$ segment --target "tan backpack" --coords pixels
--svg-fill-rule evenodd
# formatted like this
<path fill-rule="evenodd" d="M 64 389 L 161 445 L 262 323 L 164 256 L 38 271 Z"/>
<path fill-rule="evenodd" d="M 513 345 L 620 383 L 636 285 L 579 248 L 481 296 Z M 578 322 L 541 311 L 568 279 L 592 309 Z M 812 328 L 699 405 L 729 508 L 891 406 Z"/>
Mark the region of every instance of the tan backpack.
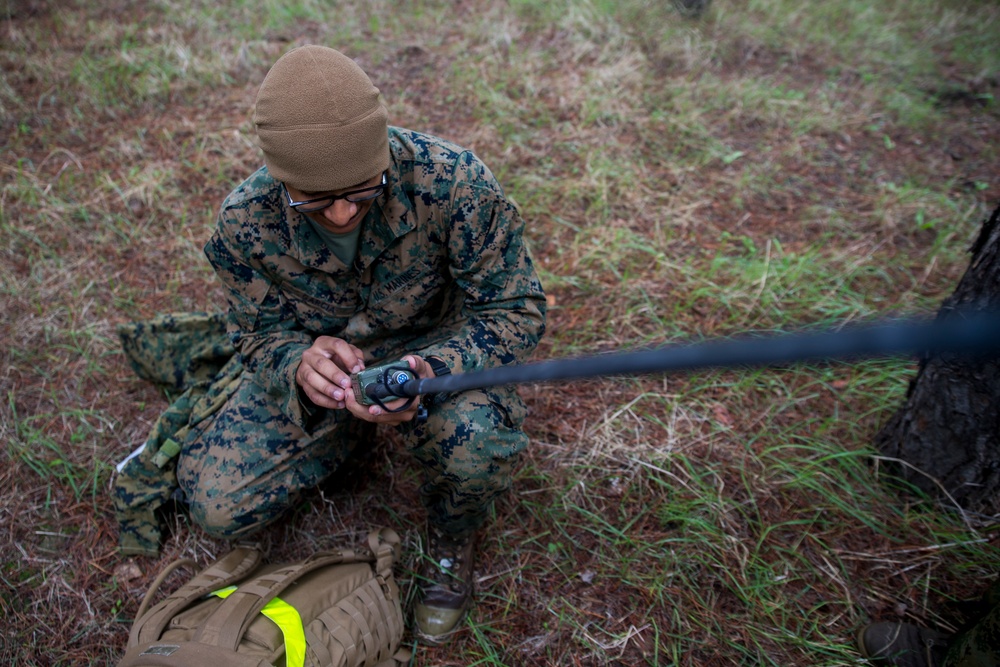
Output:
<path fill-rule="evenodd" d="M 239 546 L 195 576 L 173 594 L 146 611 L 157 588 L 171 571 L 192 561 L 177 561 L 166 568 L 151 586 L 138 611 L 120 667 L 353 667 L 357 666 L 384 667 L 409 662 L 409 653 L 399 650 L 404 630 L 399 590 L 393 578 L 392 566 L 399 553 L 399 536 L 389 528 L 370 532 L 367 546 L 357 550 L 319 551 L 300 563 L 265 566 L 260 550 Z"/>

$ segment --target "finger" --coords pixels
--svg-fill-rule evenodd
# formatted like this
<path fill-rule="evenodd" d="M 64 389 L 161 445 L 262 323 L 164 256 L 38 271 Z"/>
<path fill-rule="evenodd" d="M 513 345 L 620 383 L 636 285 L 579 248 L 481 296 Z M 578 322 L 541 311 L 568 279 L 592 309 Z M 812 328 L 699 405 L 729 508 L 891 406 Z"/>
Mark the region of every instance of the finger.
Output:
<path fill-rule="evenodd" d="M 329 358 L 341 369 L 348 373 L 356 373 L 364 368 L 363 354 L 360 349 L 339 338 L 324 336 L 317 339 L 313 346 L 327 353 Z"/>
<path fill-rule="evenodd" d="M 303 391 L 312 403 L 321 408 L 334 409 L 343 409 L 345 406 L 344 401 L 338 401 L 316 390 L 310 386 L 303 386 Z"/>
<path fill-rule="evenodd" d="M 310 369 L 314 370 L 332 386 L 325 386 L 317 380 L 311 380 L 310 383 L 325 394 L 337 400 L 343 400 L 344 392 L 350 389 L 351 383 L 350 376 L 332 359 L 333 353 L 331 347 L 318 340 L 315 344 L 304 352 L 300 364 L 300 373 L 296 376 L 302 385 L 305 380 Z M 327 337 L 328 341 L 335 340 Z"/>
<path fill-rule="evenodd" d="M 377 405 L 363 405 L 357 402 L 352 392 L 349 392 L 345 402 L 346 408 L 354 416 L 365 421 L 376 423 L 396 424 L 411 420 L 416 413 L 418 404 L 416 401 L 412 407 L 404 411 L 394 412 L 390 411 L 404 404 L 409 399 L 402 399 L 386 404 L 386 409 Z"/>
<path fill-rule="evenodd" d="M 349 376 L 345 375 L 332 361 L 324 358 L 318 358 L 315 366 L 311 365 L 304 359 L 297 374 L 301 378 L 299 383 L 307 392 L 310 390 L 330 400 L 342 403 L 350 389 L 351 382 Z M 324 407 L 331 407 L 325 404 Z"/>
<path fill-rule="evenodd" d="M 349 392 L 351 387 L 351 377 L 346 373 L 332 360 L 328 358 L 322 357 L 315 362 L 315 371 L 326 381 L 327 387 L 318 387 L 328 395 L 338 400 L 344 400 L 345 393 Z"/>
<path fill-rule="evenodd" d="M 400 410 L 410 399 L 403 398 L 387 403 L 384 407 L 376 405 L 374 406 L 369 406 L 369 412 L 375 419 L 379 423 L 401 423 L 412 420 L 417 412 L 420 404 L 418 400 L 414 400 L 411 405 L 404 410 Z"/>
<path fill-rule="evenodd" d="M 345 408 L 355 417 L 364 421 L 372 422 L 376 422 L 378 414 L 371 414 L 370 409 L 378 406 L 361 405 L 356 399 L 353 392 L 349 392 L 345 399 Z"/>
<path fill-rule="evenodd" d="M 420 378 L 426 379 L 435 377 L 428 363 L 421 357 L 417 355 L 406 355 L 402 359 L 407 362 L 411 370 Z"/>
<path fill-rule="evenodd" d="M 354 373 L 359 372 L 365 368 L 364 353 L 360 349 L 355 346 L 351 345 L 350 347 L 354 354 L 357 360 L 359 366 L 357 370 L 353 370 Z"/>

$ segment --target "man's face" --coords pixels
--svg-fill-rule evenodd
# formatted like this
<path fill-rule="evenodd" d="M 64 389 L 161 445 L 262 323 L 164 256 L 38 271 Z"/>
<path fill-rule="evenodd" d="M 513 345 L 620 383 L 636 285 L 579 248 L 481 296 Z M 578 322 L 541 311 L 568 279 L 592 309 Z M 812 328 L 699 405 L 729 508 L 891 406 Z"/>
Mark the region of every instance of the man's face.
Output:
<path fill-rule="evenodd" d="M 350 187 L 337 190 L 318 192 L 301 191 L 286 183 L 283 185 L 292 203 L 310 202 L 299 207 L 292 206 L 321 226 L 335 233 L 347 233 L 354 230 L 362 221 L 377 197 L 382 194 L 385 175 L 381 173 L 368 180 Z M 321 201 L 327 197 L 334 198 L 332 202 Z M 322 210 L 309 210 L 320 206 Z"/>

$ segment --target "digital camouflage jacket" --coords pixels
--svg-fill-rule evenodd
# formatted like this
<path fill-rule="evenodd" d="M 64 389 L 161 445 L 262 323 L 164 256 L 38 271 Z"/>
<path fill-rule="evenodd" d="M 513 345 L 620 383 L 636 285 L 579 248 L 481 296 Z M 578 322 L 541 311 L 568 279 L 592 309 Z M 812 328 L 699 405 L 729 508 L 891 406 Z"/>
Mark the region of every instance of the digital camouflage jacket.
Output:
<path fill-rule="evenodd" d="M 160 533 L 152 516 L 177 488 L 170 454 L 179 449 L 177 431 L 207 417 L 225 396 L 235 374 L 247 372 L 294 424 L 309 432 L 317 410 L 298 389 L 294 376 L 302 352 L 321 334 L 342 338 L 363 350 L 367 363 L 398 358 L 407 353 L 439 357 L 457 374 L 525 360 L 544 333 L 545 297 L 523 238 L 524 221 L 489 170 L 472 152 L 437 137 L 397 128 L 389 128 L 391 159 L 386 192 L 375 200 L 363 223 L 357 256 L 352 266 L 345 266 L 318 236 L 305 216 L 287 207 L 282 186 L 261 167 L 224 200 L 214 233 L 204 250 L 226 290 L 229 310 L 225 326 L 237 355 L 220 372 L 216 385 L 200 382 L 161 417 L 141 454 L 124 466 L 115 483 L 116 506 L 122 530 L 121 544 L 126 552 L 151 553 Z M 186 359 L 175 372 L 164 350 L 177 349 L 177 322 L 185 336 L 199 326 L 217 327 L 223 318 L 169 316 L 162 322 L 124 325 L 119 332 L 131 361 L 137 369 L 148 360 L 166 375 L 189 371 Z M 169 445 L 170 452 L 158 451 L 162 443 Z"/>
<path fill-rule="evenodd" d="M 544 330 L 545 298 L 523 238 L 524 222 L 487 167 L 471 152 L 437 137 L 390 127 L 391 162 L 386 192 L 376 200 L 364 221 L 354 266 L 345 266 L 315 233 L 305 216 L 287 207 L 282 186 L 262 167 L 224 201 L 216 231 L 204 250 L 227 290 L 231 317 L 230 334 L 255 382 L 265 389 L 294 423 L 308 430 L 311 405 L 299 394 L 294 376 L 301 354 L 319 334 L 343 338 L 364 351 L 368 363 L 412 353 L 442 358 L 453 372 L 466 372 L 521 361 L 533 350 Z"/>

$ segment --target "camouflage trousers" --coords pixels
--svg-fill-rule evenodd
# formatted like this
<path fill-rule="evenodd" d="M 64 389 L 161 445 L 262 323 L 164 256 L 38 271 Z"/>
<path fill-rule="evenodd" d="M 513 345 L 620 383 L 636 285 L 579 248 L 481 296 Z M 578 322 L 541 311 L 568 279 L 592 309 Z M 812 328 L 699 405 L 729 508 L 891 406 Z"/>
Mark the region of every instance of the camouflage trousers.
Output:
<path fill-rule="evenodd" d="M 345 410 L 320 410 L 306 431 L 289 420 L 246 371 L 225 334 L 225 319 L 221 314 L 181 313 L 118 326 L 124 353 L 136 374 L 164 389 L 172 402 L 157 420 L 142 447 L 121 463 L 112 490 L 119 530 L 119 548 L 124 554 L 158 554 L 166 509 L 186 504 L 194 521 L 213 535 L 232 538 L 245 535 L 278 519 L 306 489 L 314 488 L 343 465 L 358 447 L 371 447 L 374 425 L 356 419 Z M 527 410 L 512 388 L 439 395 L 425 401 L 429 418 L 424 424 L 406 423 L 398 427 L 404 444 L 425 473 L 420 493 L 429 521 L 448 533 L 477 528 L 484 521 L 492 501 L 511 486 L 512 468 L 528 440 L 521 427 Z"/>
<path fill-rule="evenodd" d="M 315 487 L 345 464 L 357 447 L 370 447 L 374 430 L 345 410 L 327 411 L 317 427 L 306 433 L 287 418 L 253 380 L 244 373 L 225 404 L 187 433 L 177 460 L 177 480 L 194 521 L 215 537 L 238 538 L 278 519 L 303 491 Z M 528 439 L 521 429 L 525 408 L 513 390 L 464 392 L 440 397 L 427 405 L 429 419 L 423 424 L 407 423 L 398 427 L 405 445 L 425 472 L 420 494 L 430 522 L 446 532 L 473 530 L 481 526 L 494 499 L 511 486 L 512 466 Z"/>

